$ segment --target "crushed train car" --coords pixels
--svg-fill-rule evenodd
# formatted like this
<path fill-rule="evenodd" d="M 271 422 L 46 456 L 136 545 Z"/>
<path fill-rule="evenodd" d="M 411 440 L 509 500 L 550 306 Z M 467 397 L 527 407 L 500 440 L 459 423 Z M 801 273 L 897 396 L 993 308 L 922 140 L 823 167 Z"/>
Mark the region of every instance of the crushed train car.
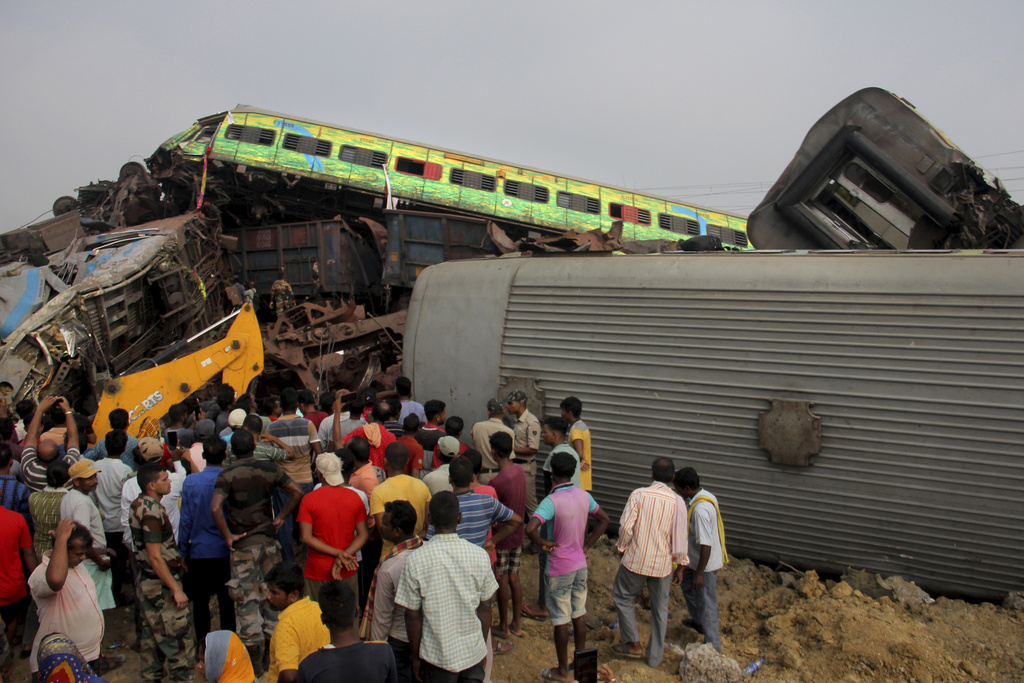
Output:
<path fill-rule="evenodd" d="M 192 213 L 125 228 L 88 234 L 85 227 L 101 227 L 72 213 L 54 219 L 63 229 L 64 243 L 43 241 L 43 251 L 29 249 L 28 254 L 4 251 L 0 283 L 3 339 L 0 348 L 0 397 L 16 400 L 45 393 L 78 397 L 85 413 L 96 409 L 96 387 L 154 355 L 158 349 L 198 332 L 231 309 L 224 293 L 231 274 L 217 221 Z M 20 237 L 5 235 L 5 246 Z M 13 260 L 21 255 L 29 260 Z"/>
<path fill-rule="evenodd" d="M 909 103 L 890 92 L 877 88 L 867 88 L 852 94 L 826 113 L 810 130 L 793 160 L 749 218 L 748 233 L 758 249 L 1001 249 L 1024 248 L 1024 214 L 995 177 L 985 171 L 925 119 Z"/>

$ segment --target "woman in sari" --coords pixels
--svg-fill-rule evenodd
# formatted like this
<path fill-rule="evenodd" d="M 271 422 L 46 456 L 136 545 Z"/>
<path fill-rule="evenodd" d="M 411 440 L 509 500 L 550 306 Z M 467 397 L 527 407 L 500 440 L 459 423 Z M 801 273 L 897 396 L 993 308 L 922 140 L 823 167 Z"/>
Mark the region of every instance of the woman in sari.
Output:
<path fill-rule="evenodd" d="M 38 679 L 40 683 L 106 683 L 105 679 L 98 677 L 94 672 L 71 640 L 62 634 L 52 633 L 42 638 L 38 648 Z"/>
<path fill-rule="evenodd" d="M 199 663 L 206 680 L 212 683 L 255 683 L 256 677 L 247 650 L 237 635 L 233 631 L 222 630 L 209 633 L 206 637 L 205 658 Z"/>

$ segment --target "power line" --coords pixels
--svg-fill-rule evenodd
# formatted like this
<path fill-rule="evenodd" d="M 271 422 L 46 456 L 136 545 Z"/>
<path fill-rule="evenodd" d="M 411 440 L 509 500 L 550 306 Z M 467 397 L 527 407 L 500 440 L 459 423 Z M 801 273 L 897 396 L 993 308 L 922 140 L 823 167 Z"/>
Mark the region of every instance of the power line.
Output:
<path fill-rule="evenodd" d="M 1019 154 L 1024 153 L 1024 149 L 1015 151 L 999 153 L 984 155 L 976 156 L 977 159 L 988 158 L 1015 154 Z"/>

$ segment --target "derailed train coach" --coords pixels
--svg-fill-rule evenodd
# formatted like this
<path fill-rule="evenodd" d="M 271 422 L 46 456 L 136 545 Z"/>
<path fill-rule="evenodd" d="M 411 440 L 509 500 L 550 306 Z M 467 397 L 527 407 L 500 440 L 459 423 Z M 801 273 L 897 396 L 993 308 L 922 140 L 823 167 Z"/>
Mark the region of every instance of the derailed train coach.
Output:
<path fill-rule="evenodd" d="M 869 88 L 847 98 L 815 124 L 792 162 L 748 221 L 754 246 L 781 251 L 514 258 L 439 264 L 420 273 L 411 299 L 403 362 L 419 398 L 440 398 L 469 422 L 484 418 L 486 401 L 513 388 L 527 391 L 529 409 L 539 416 L 558 414 L 561 399 L 579 396 L 593 434 L 594 496 L 613 516 L 619 513 L 630 491 L 650 482 L 650 462 L 658 455 L 695 468 L 720 500 L 731 552 L 764 561 L 837 572 L 853 567 L 910 578 L 929 590 L 989 599 L 1024 586 L 1024 420 L 1024 346 L 1024 265 L 1022 212 L 999 183 L 918 114 L 907 102 L 884 90 Z"/>
<path fill-rule="evenodd" d="M 594 497 L 615 519 L 632 489 L 649 484 L 651 459 L 663 455 L 695 468 L 720 501 L 732 554 L 839 573 L 850 566 L 907 577 L 928 590 L 986 598 L 1024 587 L 1024 420 L 1024 253 L 902 253 L 874 250 L 860 252 L 624 255 L 583 258 L 563 256 L 460 261 L 432 266 L 419 275 L 411 300 L 404 347 L 404 372 L 412 378 L 416 397 L 441 399 L 469 424 L 485 418 L 486 401 L 517 387 L 528 392 L 528 408 L 539 417 L 559 414 L 559 402 L 570 394 L 580 398 L 592 433 Z"/>
<path fill-rule="evenodd" d="M 850 95 L 824 115 L 809 131 L 793 160 L 749 217 L 748 233 L 757 249 L 1024 249 L 1024 211 L 1014 202 L 997 177 L 986 171 L 926 120 L 905 99 L 879 88 L 867 88 Z"/>
<path fill-rule="evenodd" d="M 3 255 L 11 260 L 0 267 L 0 398 L 15 401 L 47 395 L 69 396 L 86 415 L 95 412 L 101 388 L 106 380 L 131 371 L 173 340 L 189 337 L 232 310 L 224 292 L 231 273 L 218 222 L 194 213 L 119 229 L 68 212 L 32 230 L 3 234 Z"/>

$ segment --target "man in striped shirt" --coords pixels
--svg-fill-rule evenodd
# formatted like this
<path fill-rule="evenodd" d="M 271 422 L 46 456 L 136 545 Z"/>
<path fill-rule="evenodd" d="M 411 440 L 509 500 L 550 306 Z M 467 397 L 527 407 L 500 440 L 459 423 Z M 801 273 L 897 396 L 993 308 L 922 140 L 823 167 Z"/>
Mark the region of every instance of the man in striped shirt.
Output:
<path fill-rule="evenodd" d="M 613 584 L 613 599 L 618 617 L 622 642 L 612 648 L 617 654 L 636 659 L 645 657 L 639 638 L 633 601 L 647 585 L 651 605 L 651 634 L 647 645 L 646 662 L 651 667 L 658 667 L 663 659 L 668 613 L 670 585 L 680 585 L 687 558 L 686 504 L 671 488 L 675 472 L 672 460 L 663 457 L 655 459 L 652 465 L 652 485 L 632 491 L 620 519 L 620 532 L 617 546 L 622 555 L 621 564 Z M 679 566 L 673 572 L 672 563 L 675 558 Z"/>
<path fill-rule="evenodd" d="M 80 459 L 79 436 L 70 406 L 66 398 L 50 396 L 43 399 L 34 414 L 29 427 L 21 462 L 23 482 L 33 492 L 41 491 L 46 485 L 46 472 L 50 464 L 59 459 L 69 467 Z M 61 457 L 58 443 L 40 437 L 42 416 L 57 403 L 65 414 L 67 429 L 67 444 L 66 455 Z"/>

